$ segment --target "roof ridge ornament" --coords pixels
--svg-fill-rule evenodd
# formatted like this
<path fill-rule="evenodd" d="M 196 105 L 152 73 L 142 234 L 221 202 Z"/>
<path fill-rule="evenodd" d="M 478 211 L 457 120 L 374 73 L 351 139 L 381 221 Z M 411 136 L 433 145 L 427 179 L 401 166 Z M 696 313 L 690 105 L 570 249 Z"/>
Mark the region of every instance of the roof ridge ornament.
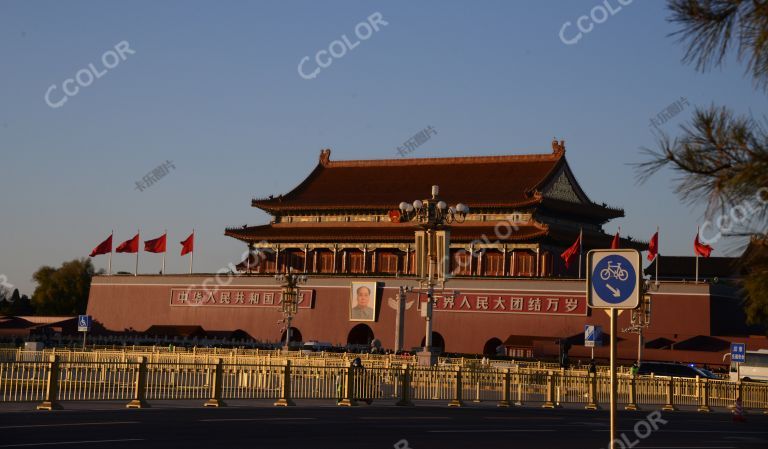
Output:
<path fill-rule="evenodd" d="M 552 147 L 553 153 L 554 155 L 561 156 L 565 154 L 565 142 L 564 140 L 560 140 L 558 144 L 558 142 L 556 137 L 554 137 L 552 143 Z"/>
<path fill-rule="evenodd" d="M 330 148 L 326 148 L 321 150 L 319 158 L 319 163 L 324 166 L 328 166 L 330 162 L 331 149 Z"/>

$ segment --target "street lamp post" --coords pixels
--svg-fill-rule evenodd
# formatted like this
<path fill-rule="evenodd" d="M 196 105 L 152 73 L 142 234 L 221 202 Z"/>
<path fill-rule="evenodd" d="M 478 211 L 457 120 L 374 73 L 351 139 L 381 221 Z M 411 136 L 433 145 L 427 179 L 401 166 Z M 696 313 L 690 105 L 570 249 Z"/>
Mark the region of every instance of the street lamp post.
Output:
<path fill-rule="evenodd" d="M 290 268 L 287 274 L 280 274 L 275 276 L 275 281 L 282 283 L 282 299 L 280 309 L 283 315 L 286 326 L 285 346 L 284 350 L 288 352 L 291 334 L 291 324 L 293 317 L 298 313 L 299 283 L 303 283 L 307 281 L 307 276 L 294 274 Z"/>
<path fill-rule="evenodd" d="M 445 229 L 447 224 L 455 222 L 460 223 L 464 221 L 470 208 L 460 202 L 456 206 L 448 207 L 446 202 L 438 199 L 439 189 L 438 185 L 433 185 L 431 191 L 431 199 L 416 200 L 411 203 L 401 202 L 399 208 L 405 220 L 417 222 L 426 235 L 425 241 L 426 251 L 421 251 L 420 257 L 426 256 L 426 272 L 422 274 L 420 284 L 427 294 L 426 310 L 424 315 L 426 320 L 425 343 L 423 350 L 419 355 L 419 363 L 433 365 L 436 359 L 432 352 L 432 329 L 434 294 L 435 286 L 444 286 L 445 278 L 444 270 L 437 271 L 437 231 Z M 423 260 L 417 262 L 418 266 L 424 266 Z M 445 241 L 446 248 L 450 248 L 449 242 Z"/>
<path fill-rule="evenodd" d="M 630 333 L 638 333 L 638 350 L 637 361 L 638 367 L 641 362 L 644 343 L 643 330 L 650 326 L 651 316 L 651 295 L 647 294 L 644 294 L 640 305 L 637 309 L 632 309 L 631 314 L 630 327 L 623 329 L 623 332 Z M 646 282 L 645 289 L 647 290 L 649 282 Z"/>

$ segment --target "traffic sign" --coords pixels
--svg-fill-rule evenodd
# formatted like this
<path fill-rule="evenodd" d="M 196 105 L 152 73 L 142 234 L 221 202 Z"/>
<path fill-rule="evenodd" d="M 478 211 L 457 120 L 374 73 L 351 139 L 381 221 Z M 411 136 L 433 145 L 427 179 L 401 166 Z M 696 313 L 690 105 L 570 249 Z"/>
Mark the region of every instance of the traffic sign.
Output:
<path fill-rule="evenodd" d="M 602 347 L 602 327 L 594 325 L 585 325 L 585 335 L 584 337 L 585 347 Z"/>
<path fill-rule="evenodd" d="M 587 256 L 587 297 L 589 306 L 595 308 L 633 309 L 639 305 L 642 292 L 641 283 L 641 257 L 639 251 L 632 249 L 605 249 L 603 250 L 590 250 Z"/>
<path fill-rule="evenodd" d="M 89 332 L 91 327 L 92 321 L 91 316 L 87 315 L 79 315 L 78 318 L 78 331 L 81 332 Z"/>
<path fill-rule="evenodd" d="M 746 358 L 746 345 L 743 343 L 731 343 L 731 362 L 744 363 Z"/>

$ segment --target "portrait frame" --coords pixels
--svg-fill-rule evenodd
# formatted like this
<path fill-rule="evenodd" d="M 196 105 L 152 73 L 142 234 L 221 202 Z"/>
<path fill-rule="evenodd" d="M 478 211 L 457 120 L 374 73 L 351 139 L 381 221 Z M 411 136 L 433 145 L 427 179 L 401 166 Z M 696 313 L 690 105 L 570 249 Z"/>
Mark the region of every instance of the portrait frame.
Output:
<path fill-rule="evenodd" d="M 376 312 L 378 304 L 377 289 L 377 281 L 370 281 L 368 282 L 352 282 L 351 285 L 349 303 L 349 321 L 356 322 L 376 322 Z M 367 306 L 359 307 L 358 300 L 358 291 L 361 289 L 367 289 L 368 295 L 368 302 Z M 363 290 L 359 293 L 364 295 Z"/>

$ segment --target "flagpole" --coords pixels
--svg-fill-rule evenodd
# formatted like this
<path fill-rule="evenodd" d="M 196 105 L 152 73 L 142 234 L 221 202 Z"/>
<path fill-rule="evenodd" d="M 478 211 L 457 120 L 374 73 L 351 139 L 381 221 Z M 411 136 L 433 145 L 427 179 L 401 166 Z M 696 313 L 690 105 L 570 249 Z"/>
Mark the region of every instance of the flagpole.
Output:
<path fill-rule="evenodd" d="M 110 248 L 110 252 L 108 262 L 108 275 L 111 275 L 112 256 L 113 252 L 113 238 L 114 230 L 112 230 L 111 235 L 112 243 L 111 241 Z"/>
<path fill-rule="evenodd" d="M 134 275 L 137 276 L 139 260 L 139 256 L 140 248 L 137 248 L 136 254 L 136 258 L 135 271 Z M 140 242 L 140 229 L 137 230 L 137 235 Z"/>
<path fill-rule="evenodd" d="M 697 252 L 696 257 L 696 262 L 695 279 L 695 283 L 698 283 L 699 273 L 699 256 Z"/>
<path fill-rule="evenodd" d="M 190 251 L 190 261 L 189 274 L 192 274 L 193 270 L 193 266 L 194 250 L 194 246 L 192 251 Z M 193 245 L 194 243 L 194 237 L 195 231 L 193 227 L 192 237 L 193 239 Z"/>
<path fill-rule="evenodd" d="M 657 224 L 657 234 L 656 232 L 657 240 L 657 248 L 655 272 L 655 284 L 658 285 L 658 275 L 660 258 L 659 243 L 658 241 L 659 237 L 659 227 Z"/>
<path fill-rule="evenodd" d="M 582 263 L 583 241 L 583 228 L 580 227 L 579 244 L 579 263 L 578 278 L 581 279 L 582 275 Z"/>
<path fill-rule="evenodd" d="M 695 283 L 698 283 L 699 271 L 699 255 L 697 245 L 694 245 L 694 249 L 696 258 L 695 277 Z M 697 231 L 695 243 L 698 243 L 698 239 L 700 230 L 698 226 L 697 227 Z"/>
<path fill-rule="evenodd" d="M 162 260 L 161 275 L 165 274 L 164 273 L 165 267 L 165 261 L 167 249 L 163 252 Z M 166 244 L 167 242 L 167 229 L 164 230 L 164 235 L 166 239 Z"/>

